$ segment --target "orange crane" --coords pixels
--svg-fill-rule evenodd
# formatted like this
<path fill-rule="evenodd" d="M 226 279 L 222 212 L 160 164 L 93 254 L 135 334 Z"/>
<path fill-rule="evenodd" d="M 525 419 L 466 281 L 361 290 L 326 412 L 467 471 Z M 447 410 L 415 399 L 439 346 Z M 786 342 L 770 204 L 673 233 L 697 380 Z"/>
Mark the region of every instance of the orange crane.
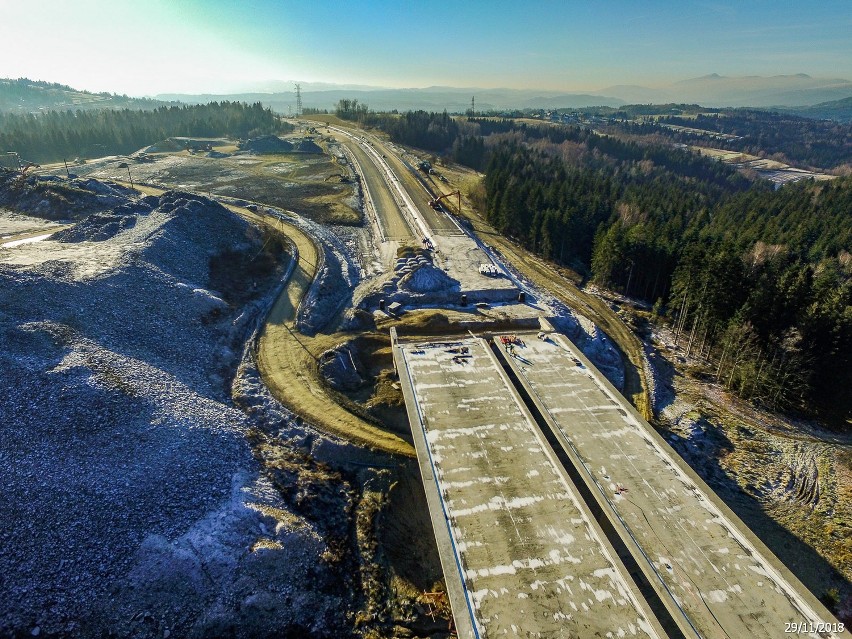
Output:
<path fill-rule="evenodd" d="M 428 201 L 429 206 L 436 210 L 440 210 L 440 201 L 445 198 L 448 198 L 453 196 L 457 196 L 458 200 L 458 206 L 457 213 L 461 215 L 461 195 L 459 190 L 458 190 L 445 194 L 443 194 L 436 198 Z"/>

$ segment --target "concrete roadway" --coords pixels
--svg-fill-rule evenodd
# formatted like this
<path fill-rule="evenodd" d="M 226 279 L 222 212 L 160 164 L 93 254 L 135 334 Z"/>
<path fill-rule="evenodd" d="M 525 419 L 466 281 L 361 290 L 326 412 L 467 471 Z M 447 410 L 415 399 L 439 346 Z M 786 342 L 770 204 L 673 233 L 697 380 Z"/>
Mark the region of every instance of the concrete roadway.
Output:
<path fill-rule="evenodd" d="M 573 459 L 579 459 L 581 474 L 658 593 L 688 636 L 699 636 L 707 639 L 770 638 L 784 636 L 786 622 L 823 622 L 831 620 L 808 592 L 721 502 L 718 498 L 653 431 L 600 376 L 569 341 L 556 333 L 543 342 L 533 334 L 521 336 L 526 342 L 509 350 L 496 339 L 516 374 Z M 820 636 L 800 632 L 799 636 Z"/>
<path fill-rule="evenodd" d="M 459 235 L 463 234 L 456 224 L 446 213 L 435 210 L 428 205 L 429 195 L 418 179 L 412 173 L 415 169 L 402 160 L 380 141 L 370 138 L 379 152 L 385 155 L 385 160 L 398 178 L 417 207 L 421 216 L 436 235 Z M 456 202 L 456 198 L 452 198 L 452 202 Z"/>
<path fill-rule="evenodd" d="M 471 337 L 431 343 L 397 343 L 394 335 L 394 354 L 411 423 L 460 637 L 660 637 L 664 634 L 593 517 L 583 503 L 539 429 L 485 341 Z"/>
<path fill-rule="evenodd" d="M 399 242 L 413 241 L 418 237 L 412 231 L 406 219 L 403 215 L 384 177 L 383 173 L 376 165 L 374 161 L 360 146 L 356 141 L 344 134 L 334 135 L 355 157 L 360 166 L 361 176 L 367 187 L 383 233 L 386 239 Z"/>

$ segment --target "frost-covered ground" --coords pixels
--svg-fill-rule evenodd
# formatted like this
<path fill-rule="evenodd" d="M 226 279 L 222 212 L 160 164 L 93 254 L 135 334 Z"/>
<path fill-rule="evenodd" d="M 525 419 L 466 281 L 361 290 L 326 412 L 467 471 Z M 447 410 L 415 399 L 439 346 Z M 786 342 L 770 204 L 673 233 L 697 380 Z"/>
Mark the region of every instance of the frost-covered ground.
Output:
<path fill-rule="evenodd" d="M 4 244 L 12 240 L 19 235 L 27 235 L 35 233 L 46 232 L 56 228 L 57 224 L 33 217 L 19 214 L 0 208 L 0 244 Z"/>
<path fill-rule="evenodd" d="M 0 495 L 0 636 L 166 636 L 344 636 L 353 595 L 342 581 L 327 539 L 340 537 L 295 507 L 278 484 L 301 481 L 299 473 L 279 476 L 262 473 L 246 435 L 258 422 L 232 405 L 228 391 L 252 314 L 230 307 L 210 285 L 210 258 L 225 251 L 258 251 L 261 239 L 258 231 L 218 205 L 198 197 L 174 192 L 137 201 L 125 200 L 47 240 L 0 250 L 0 466 L 4 488 Z M 288 453 L 286 441 L 268 449 Z"/>
<path fill-rule="evenodd" d="M 646 345 L 655 379 L 655 409 L 668 442 L 819 599 L 833 591 L 840 604 L 835 611 L 845 619 L 852 618 L 852 539 L 849 533 L 852 517 L 852 442 L 847 434 L 827 430 L 819 424 L 775 413 L 738 399 L 714 379 L 715 366 L 695 357 L 685 358 L 683 341 L 676 349 L 673 334 L 667 327 L 655 326 Z"/>

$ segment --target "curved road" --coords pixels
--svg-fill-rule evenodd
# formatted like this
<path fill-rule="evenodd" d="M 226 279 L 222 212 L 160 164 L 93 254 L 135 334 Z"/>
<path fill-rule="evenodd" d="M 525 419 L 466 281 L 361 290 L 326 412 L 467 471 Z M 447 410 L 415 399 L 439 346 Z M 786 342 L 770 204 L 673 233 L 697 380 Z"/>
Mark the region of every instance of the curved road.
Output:
<path fill-rule="evenodd" d="M 321 382 L 314 353 L 316 340 L 299 334 L 295 326 L 296 311 L 317 272 L 319 249 L 313 240 L 301 230 L 277 217 L 271 218 L 233 207 L 242 216 L 270 227 L 287 236 L 296 246 L 298 260 L 287 286 L 273 306 L 258 339 L 256 361 L 262 377 L 273 396 L 295 413 L 305 418 L 307 422 L 326 432 L 368 447 L 395 454 L 413 456 L 412 446 L 400 438 L 373 425 L 353 414 L 338 404 Z"/>
<path fill-rule="evenodd" d="M 280 218 L 256 213 L 242 207 L 220 202 L 228 209 L 248 220 L 270 228 L 288 238 L 296 248 L 294 257 L 297 261 L 285 288 L 273 304 L 257 342 L 256 360 L 259 372 L 273 396 L 294 413 L 305 418 L 307 422 L 324 432 L 372 449 L 409 457 L 414 457 L 413 447 L 402 439 L 369 423 L 342 407 L 321 382 L 315 353 L 334 346 L 334 336 L 325 336 L 330 343 L 318 348 L 315 338 L 308 338 L 298 333 L 294 322 L 298 307 L 317 272 L 319 249 L 315 241 L 300 229 Z M 167 189 L 136 185 L 135 189 L 143 194 L 160 195 Z"/>

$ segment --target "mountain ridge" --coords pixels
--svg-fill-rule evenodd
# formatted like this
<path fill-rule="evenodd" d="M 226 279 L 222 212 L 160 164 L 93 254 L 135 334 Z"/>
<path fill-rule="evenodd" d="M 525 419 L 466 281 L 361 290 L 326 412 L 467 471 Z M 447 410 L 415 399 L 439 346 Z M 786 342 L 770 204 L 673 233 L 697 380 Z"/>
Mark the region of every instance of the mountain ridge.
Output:
<path fill-rule="evenodd" d="M 170 103 L 150 98 L 141 98 L 104 92 L 98 93 L 76 89 L 64 84 L 24 78 L 0 78 L 0 112 L 32 112 L 42 110 L 67 110 L 107 108 L 118 109 L 124 108 L 137 109 L 151 109 L 160 106 L 166 106 Z"/>
<path fill-rule="evenodd" d="M 628 84 L 614 85 L 597 90 L 573 91 L 568 90 L 430 86 L 401 88 L 365 87 L 355 89 L 323 83 L 321 89 L 311 89 L 311 83 L 301 83 L 303 106 L 324 109 L 333 109 L 338 99 L 356 98 L 377 110 L 404 110 L 421 108 L 464 112 L 469 108 L 471 96 L 476 98 L 477 109 L 486 110 L 537 108 L 580 108 L 592 106 L 621 106 L 627 104 L 696 103 L 711 107 L 807 107 L 852 96 L 852 81 L 840 78 L 817 78 L 804 73 L 772 76 L 726 76 L 715 73 L 694 78 L 690 78 L 655 87 Z M 159 94 L 156 98 L 194 101 L 202 97 L 218 99 L 233 99 L 243 95 L 257 96 L 274 108 L 286 111 L 288 105 L 294 109 L 296 97 L 292 91 L 273 93 L 250 92 L 243 94 Z"/>
<path fill-rule="evenodd" d="M 587 108 L 595 106 L 618 107 L 631 104 L 700 104 L 706 107 L 747 107 L 782 110 L 814 117 L 848 117 L 848 107 L 841 101 L 852 96 L 852 81 L 839 78 L 816 78 L 806 74 L 766 76 L 725 76 L 714 73 L 655 87 L 632 84 L 613 85 L 599 90 L 575 91 L 548 89 L 529 89 L 433 86 L 423 87 L 393 88 L 354 84 L 338 85 L 330 83 L 300 83 L 303 107 L 333 110 L 340 99 L 355 99 L 375 110 L 389 111 L 424 110 L 458 112 L 468 112 L 473 97 L 478 112 L 530 109 Z M 261 102 L 281 113 L 292 113 L 296 106 L 295 91 L 249 91 L 238 93 L 164 94 L 143 98 L 78 90 L 66 85 L 26 79 L 0 79 L 0 111 L 32 112 L 49 109 L 130 108 L 149 109 L 176 103 L 195 104 L 217 101 Z M 287 87 L 296 84 L 284 81 L 268 81 L 264 86 Z"/>

